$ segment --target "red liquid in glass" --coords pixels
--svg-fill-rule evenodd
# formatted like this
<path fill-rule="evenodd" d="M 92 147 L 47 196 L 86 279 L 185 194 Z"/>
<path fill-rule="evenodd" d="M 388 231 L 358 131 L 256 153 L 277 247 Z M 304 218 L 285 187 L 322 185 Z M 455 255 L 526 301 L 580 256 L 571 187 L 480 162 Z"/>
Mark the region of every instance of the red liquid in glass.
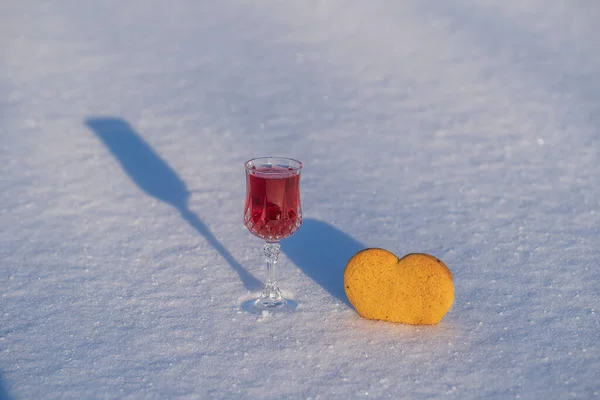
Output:
<path fill-rule="evenodd" d="M 299 228 L 302 219 L 299 192 L 299 171 L 281 167 L 273 166 L 271 167 L 254 167 L 247 171 L 247 185 L 244 220 L 245 226 L 256 236 L 268 241 L 277 241 L 291 235 Z"/>

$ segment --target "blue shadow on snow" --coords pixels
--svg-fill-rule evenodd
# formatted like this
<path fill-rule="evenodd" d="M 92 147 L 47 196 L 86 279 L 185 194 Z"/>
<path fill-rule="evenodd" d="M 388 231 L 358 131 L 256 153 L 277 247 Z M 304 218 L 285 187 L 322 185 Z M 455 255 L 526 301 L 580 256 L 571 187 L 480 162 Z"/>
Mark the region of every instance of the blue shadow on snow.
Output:
<path fill-rule="evenodd" d="M 13 398 L 6 389 L 1 376 L 0 377 L 0 400 L 13 400 Z"/>
<path fill-rule="evenodd" d="M 351 307 L 344 290 L 344 269 L 350 258 L 359 251 L 367 248 L 363 244 L 328 223 L 314 219 L 306 218 L 297 232 L 289 238 L 281 242 L 282 249 L 290 260 L 295 264 L 307 275 L 332 295 Z"/>
<path fill-rule="evenodd" d="M 143 140 L 125 120 L 119 118 L 103 117 L 101 118 L 90 118 L 85 121 L 87 125 L 113 154 L 125 172 L 138 187 L 149 195 L 176 208 L 186 222 L 190 225 L 208 241 L 238 274 L 246 289 L 251 291 L 261 289 L 264 285 L 235 260 L 235 259 L 198 216 L 187 208 L 190 195 L 186 185 L 172 168 Z"/>

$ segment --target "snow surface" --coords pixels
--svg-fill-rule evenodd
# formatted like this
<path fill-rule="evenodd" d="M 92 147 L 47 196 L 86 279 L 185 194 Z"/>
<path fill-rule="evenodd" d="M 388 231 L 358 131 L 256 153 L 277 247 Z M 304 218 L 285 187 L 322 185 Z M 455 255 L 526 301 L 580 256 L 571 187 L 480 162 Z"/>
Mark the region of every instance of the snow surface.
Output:
<path fill-rule="evenodd" d="M 138 0 L 58 1 L 8 0 L 0 3 L 0 130 L 1 138 L 0 223 L 0 399 L 340 398 L 559 399 L 600 397 L 600 164 L 600 5 L 596 0 L 550 1 L 538 0 L 252 1 Z M 348 306 L 341 283 L 344 264 L 359 248 L 379 246 L 399 254 L 426 251 L 442 259 L 454 273 L 456 297 L 452 310 L 437 327 L 416 327 L 363 320 Z M 259 289 L 265 275 L 260 242 L 241 225 L 244 188 L 243 161 L 261 155 L 293 156 L 305 162 L 301 189 L 305 221 L 296 235 L 282 243 L 281 286 L 300 306 L 294 315 L 242 313 L 239 305 Z"/>

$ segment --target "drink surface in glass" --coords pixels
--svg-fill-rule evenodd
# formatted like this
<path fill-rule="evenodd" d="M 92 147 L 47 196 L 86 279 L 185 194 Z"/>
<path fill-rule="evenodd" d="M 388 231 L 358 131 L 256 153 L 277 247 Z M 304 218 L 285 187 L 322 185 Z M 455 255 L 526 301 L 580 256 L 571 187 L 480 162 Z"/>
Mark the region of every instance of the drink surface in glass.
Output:
<path fill-rule="evenodd" d="M 295 302 L 284 299 L 277 285 L 275 275 L 280 246 L 279 241 L 292 235 L 300 227 L 302 220 L 299 185 L 302 163 L 293 159 L 278 157 L 264 157 L 249 160 L 245 163 L 246 173 L 246 194 L 244 214 L 244 224 L 251 233 L 267 242 L 263 249 L 267 264 L 268 274 L 265 289 L 257 300 L 250 302 L 246 302 L 244 307 L 249 311 L 274 310 L 289 310 L 295 308 Z"/>

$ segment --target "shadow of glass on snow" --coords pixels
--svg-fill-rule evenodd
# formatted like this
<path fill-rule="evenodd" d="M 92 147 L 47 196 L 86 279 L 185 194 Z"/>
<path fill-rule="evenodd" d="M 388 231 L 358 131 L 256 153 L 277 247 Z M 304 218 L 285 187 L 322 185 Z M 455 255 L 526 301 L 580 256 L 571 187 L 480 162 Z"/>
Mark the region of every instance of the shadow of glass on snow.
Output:
<path fill-rule="evenodd" d="M 84 122 L 96 135 L 112 153 L 120 164 L 124 171 L 139 188 L 149 195 L 176 208 L 180 213 L 183 219 L 207 240 L 238 274 L 246 289 L 252 291 L 261 289 L 264 285 L 235 260 L 235 259 L 198 216 L 187 207 L 190 194 L 185 184 L 173 169 L 143 140 L 125 120 L 119 118 L 103 117 L 101 118 L 89 118 Z"/>
<path fill-rule="evenodd" d="M 328 223 L 314 219 L 306 218 L 297 232 L 289 238 L 281 242 L 282 249 L 290 260 L 296 265 L 308 276 L 335 297 L 351 307 L 344 290 L 344 270 L 347 263 L 352 256 L 359 251 L 367 247 Z"/>
<path fill-rule="evenodd" d="M 0 376 L 0 400 L 13 400 L 13 397 L 11 396 L 10 395 L 6 389 L 1 375 Z"/>

